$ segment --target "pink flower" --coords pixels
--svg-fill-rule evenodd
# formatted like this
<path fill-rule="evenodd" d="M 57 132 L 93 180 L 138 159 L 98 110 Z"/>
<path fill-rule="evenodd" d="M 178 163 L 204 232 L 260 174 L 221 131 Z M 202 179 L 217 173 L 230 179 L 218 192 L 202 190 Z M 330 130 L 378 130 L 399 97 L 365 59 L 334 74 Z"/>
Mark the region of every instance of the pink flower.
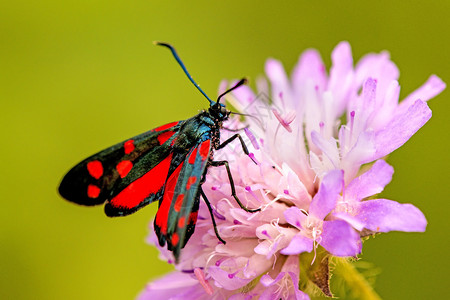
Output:
<path fill-rule="evenodd" d="M 314 243 L 320 244 L 330 253 L 336 256 L 355 256 L 360 253 L 361 249 L 360 235 L 355 231 L 349 223 L 341 220 L 324 220 L 336 207 L 339 195 L 343 187 L 343 173 L 340 169 L 329 172 L 323 179 L 318 192 L 311 201 L 308 211 L 303 211 L 295 206 L 286 209 L 284 213 L 287 222 L 298 229 L 299 231 L 292 239 L 288 247 L 281 250 L 281 254 L 289 255 L 293 255 L 305 252 L 311 252 L 315 246 Z"/>
<path fill-rule="evenodd" d="M 253 214 L 243 211 L 231 196 L 231 189 L 225 169 L 210 167 L 203 188 L 213 206 L 219 234 L 228 243 L 222 244 L 217 240 L 206 205 L 201 201 L 198 222 L 193 235 L 183 250 L 175 272 L 148 285 L 138 299 L 310 299 L 299 287 L 299 280 L 309 280 L 303 274 L 309 270 L 299 267 L 299 254 L 307 252 L 315 253 L 320 246 L 333 256 L 354 257 L 360 253 L 362 246 L 361 237 L 374 232 L 403 231 L 424 231 L 427 223 L 423 214 L 411 204 L 402 204 L 386 199 L 366 199 L 380 192 L 391 179 L 394 169 L 381 159 L 404 144 L 432 115 L 426 102 L 444 89 L 446 85 L 436 76 L 431 76 L 426 83 L 399 103 L 398 69 L 386 53 L 365 55 L 354 67 L 349 43 L 342 42 L 333 50 L 331 71 L 328 76 L 319 54 L 314 50 L 304 51 L 289 80 L 280 61 L 269 59 L 266 64 L 266 73 L 269 81 L 258 79 L 256 94 L 247 85 L 237 89 L 229 100 L 236 109 L 251 116 L 242 123 L 238 118 L 230 120 L 226 128 L 248 128 L 243 132 L 257 165 L 243 153 L 238 142 L 215 152 L 215 160 L 229 160 L 238 198 L 249 208 L 261 207 L 261 211 Z M 159 246 L 152 229 L 148 242 L 159 248 L 162 258 L 173 264 L 172 253 Z M 363 173 L 361 166 L 370 163 L 372 167 Z M 232 134 L 222 130 L 223 139 Z M 221 90 L 226 89 L 227 83 L 221 85 Z"/>

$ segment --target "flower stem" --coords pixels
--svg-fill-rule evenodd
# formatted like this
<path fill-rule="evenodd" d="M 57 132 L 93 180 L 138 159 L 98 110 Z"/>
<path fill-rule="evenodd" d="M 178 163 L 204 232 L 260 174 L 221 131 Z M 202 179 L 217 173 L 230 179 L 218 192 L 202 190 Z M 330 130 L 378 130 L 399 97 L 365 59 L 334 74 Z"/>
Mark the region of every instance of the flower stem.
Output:
<path fill-rule="evenodd" d="M 381 298 L 374 290 L 363 275 L 359 272 L 356 269 L 353 265 L 347 258 L 332 257 L 335 264 L 333 274 L 340 277 L 344 281 L 346 285 L 357 299 L 366 300 L 381 300 Z"/>

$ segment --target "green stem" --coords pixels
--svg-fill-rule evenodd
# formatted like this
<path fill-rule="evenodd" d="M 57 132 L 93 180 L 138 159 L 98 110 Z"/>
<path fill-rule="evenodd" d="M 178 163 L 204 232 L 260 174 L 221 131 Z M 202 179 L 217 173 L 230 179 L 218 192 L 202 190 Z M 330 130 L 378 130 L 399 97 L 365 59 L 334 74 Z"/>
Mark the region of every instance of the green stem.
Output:
<path fill-rule="evenodd" d="M 333 257 L 333 261 L 335 262 L 334 270 L 333 274 L 342 278 L 347 286 L 351 291 L 357 299 L 366 300 L 381 300 L 380 296 L 376 293 L 372 287 L 362 275 L 356 269 L 351 262 L 347 259 L 343 258 Z"/>

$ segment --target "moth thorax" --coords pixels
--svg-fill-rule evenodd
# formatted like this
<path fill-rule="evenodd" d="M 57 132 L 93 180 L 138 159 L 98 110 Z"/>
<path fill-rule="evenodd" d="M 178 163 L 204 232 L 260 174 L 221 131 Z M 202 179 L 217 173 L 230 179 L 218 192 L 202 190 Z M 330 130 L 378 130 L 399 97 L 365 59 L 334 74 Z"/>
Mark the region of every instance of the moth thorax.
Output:
<path fill-rule="evenodd" d="M 218 128 L 213 130 L 212 131 L 211 138 L 212 146 L 215 150 L 216 149 L 219 147 L 220 143 L 220 132 Z"/>

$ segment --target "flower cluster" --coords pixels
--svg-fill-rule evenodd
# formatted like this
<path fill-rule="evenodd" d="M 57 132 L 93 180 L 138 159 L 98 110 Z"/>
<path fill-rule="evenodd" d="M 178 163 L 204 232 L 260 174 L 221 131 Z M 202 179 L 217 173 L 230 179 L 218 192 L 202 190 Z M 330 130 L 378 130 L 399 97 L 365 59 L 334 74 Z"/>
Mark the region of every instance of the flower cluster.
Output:
<path fill-rule="evenodd" d="M 240 208 L 231 196 L 231 189 L 225 169 L 210 168 L 203 188 L 213 207 L 218 230 L 226 244 L 220 243 L 215 235 L 207 207 L 201 203 L 195 232 L 182 252 L 177 271 L 149 284 L 138 299 L 310 299 L 301 282 L 312 281 L 327 295 L 331 295 L 326 283 L 321 285 L 300 266 L 317 263 L 320 255 L 339 257 L 356 257 L 362 250 L 362 237 L 375 233 L 393 231 L 424 232 L 427 222 L 421 211 L 414 206 L 376 197 L 391 180 L 394 169 L 382 159 L 402 145 L 431 118 L 431 111 L 425 102 L 440 93 L 446 86 L 437 76 L 431 76 L 421 87 L 399 102 L 398 70 L 386 52 L 366 55 L 354 66 L 349 44 L 343 41 L 332 52 L 332 66 L 328 75 L 318 52 L 311 49 L 303 52 L 289 79 L 280 61 L 269 59 L 265 66 L 267 79 L 258 79 L 256 93 L 246 86 L 236 89 L 229 100 L 235 109 L 250 116 L 246 120 L 232 119 L 226 126 L 230 128 L 243 128 L 255 163 L 241 151 L 239 143 L 215 152 L 216 159 L 229 160 L 238 198 L 249 208 L 261 208 L 261 212 L 249 213 Z M 149 242 L 159 248 L 163 259 L 173 263 L 172 253 L 160 247 L 152 229 Z M 308 264 L 301 263 L 305 253 L 311 253 Z M 223 83 L 221 91 L 229 84 Z M 224 137 L 230 133 L 222 130 Z"/>

